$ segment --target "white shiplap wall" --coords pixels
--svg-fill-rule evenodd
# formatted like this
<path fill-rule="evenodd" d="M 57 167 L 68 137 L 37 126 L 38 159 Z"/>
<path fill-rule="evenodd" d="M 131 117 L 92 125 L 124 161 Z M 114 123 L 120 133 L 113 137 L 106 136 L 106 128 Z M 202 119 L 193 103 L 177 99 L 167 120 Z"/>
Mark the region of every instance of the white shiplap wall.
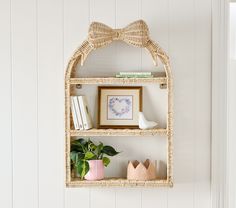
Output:
<path fill-rule="evenodd" d="M 228 126 L 227 132 L 228 134 L 228 164 L 229 168 L 228 181 L 230 181 L 229 186 L 229 193 L 227 197 L 228 197 L 229 201 L 229 206 L 234 207 L 236 206 L 236 202 L 235 195 L 236 195 L 235 180 L 236 168 L 234 164 L 235 152 L 233 148 L 234 147 L 236 143 L 234 137 L 235 139 L 235 132 L 236 112 L 235 108 L 236 102 L 236 97 L 235 92 L 236 84 L 234 80 L 236 76 L 236 36 L 236 2 L 234 2 L 230 4 L 230 17 L 229 15 L 230 23 L 229 25 L 230 29 L 230 67 L 228 71 L 227 101 L 228 105 L 227 104 L 228 112 L 227 118 Z"/>
<path fill-rule="evenodd" d="M 0 0 L 0 74 L 1 112 L 0 121 L 1 131 L 0 156 L 1 171 L 0 178 L 0 207 L 7 208 L 75 208 L 80 207 L 101 208 L 151 207 L 172 208 L 210 208 L 210 127 L 211 45 L 211 0 L 205 0 L 63 0 Z M 175 114 L 174 133 L 174 175 L 175 183 L 173 189 L 159 188 L 155 189 L 127 188 L 90 188 L 66 189 L 64 183 L 64 73 L 67 62 L 73 51 L 86 37 L 89 23 L 94 20 L 103 22 L 113 27 L 122 27 L 134 20 L 142 18 L 148 23 L 152 37 L 169 53 L 172 63 L 174 79 L 174 110 Z M 115 68 L 138 69 L 153 69 L 151 60 L 145 51 L 128 47 L 121 44 L 116 44 L 97 57 L 97 70 Z M 120 59 L 111 61 L 109 57 L 121 50 L 121 46 L 124 46 Z M 92 64 L 88 59 L 87 66 L 88 72 Z M 138 143 L 136 148 L 142 148 Z"/>

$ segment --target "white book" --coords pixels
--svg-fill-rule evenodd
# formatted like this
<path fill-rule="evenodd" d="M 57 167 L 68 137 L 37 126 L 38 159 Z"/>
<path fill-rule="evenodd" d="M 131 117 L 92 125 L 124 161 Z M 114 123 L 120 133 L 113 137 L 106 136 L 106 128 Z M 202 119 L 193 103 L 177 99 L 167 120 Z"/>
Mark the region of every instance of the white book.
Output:
<path fill-rule="evenodd" d="M 74 125 L 74 127 L 76 130 L 79 129 L 79 126 L 77 117 L 75 109 L 74 101 L 72 95 L 71 97 L 71 105 L 72 117 Z"/>
<path fill-rule="evenodd" d="M 81 111 L 82 118 L 84 127 L 84 129 L 91 129 L 93 127 L 91 117 L 89 113 L 88 107 L 87 100 L 85 96 L 78 96 L 79 103 Z"/>
<path fill-rule="evenodd" d="M 74 106 L 75 104 L 75 109 L 78 121 L 79 129 L 79 130 L 83 130 L 84 129 L 82 117 L 79 103 L 78 96 L 73 96 Z"/>
<path fill-rule="evenodd" d="M 119 72 L 119 75 L 152 75 L 152 73 L 150 72 Z"/>

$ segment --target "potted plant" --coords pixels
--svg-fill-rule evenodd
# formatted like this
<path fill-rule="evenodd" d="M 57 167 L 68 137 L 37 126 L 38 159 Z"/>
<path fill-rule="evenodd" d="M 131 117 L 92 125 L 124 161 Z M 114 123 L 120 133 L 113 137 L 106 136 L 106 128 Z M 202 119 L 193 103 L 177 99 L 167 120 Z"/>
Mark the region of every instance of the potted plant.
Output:
<path fill-rule="evenodd" d="M 72 164 L 72 166 L 74 169 L 76 174 L 80 176 L 82 178 L 80 179 L 93 180 L 100 180 L 104 178 L 104 166 L 106 167 L 110 164 L 110 160 L 107 156 L 114 156 L 120 153 L 116 151 L 113 147 L 105 145 L 101 142 L 97 145 L 89 139 L 85 139 L 81 138 L 80 139 L 74 140 L 71 144 L 71 149 L 70 156 Z"/>

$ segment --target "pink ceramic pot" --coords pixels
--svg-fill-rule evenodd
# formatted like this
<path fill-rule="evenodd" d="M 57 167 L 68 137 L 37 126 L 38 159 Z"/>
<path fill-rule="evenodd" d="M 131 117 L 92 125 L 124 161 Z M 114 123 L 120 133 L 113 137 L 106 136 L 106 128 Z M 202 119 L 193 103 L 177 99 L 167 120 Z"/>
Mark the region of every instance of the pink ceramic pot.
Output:
<path fill-rule="evenodd" d="M 104 165 L 102 160 L 90 160 L 88 161 L 90 169 L 88 173 L 85 175 L 85 179 L 88 180 L 100 180 L 104 178 Z"/>

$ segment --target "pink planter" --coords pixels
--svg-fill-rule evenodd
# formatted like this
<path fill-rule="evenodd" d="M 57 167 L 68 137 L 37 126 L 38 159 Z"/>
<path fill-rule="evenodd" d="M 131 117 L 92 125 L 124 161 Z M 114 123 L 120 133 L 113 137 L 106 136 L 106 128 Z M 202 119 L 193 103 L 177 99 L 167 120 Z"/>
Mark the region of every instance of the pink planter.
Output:
<path fill-rule="evenodd" d="M 85 175 L 85 179 L 88 180 L 100 180 L 104 178 L 104 165 L 102 160 L 90 160 L 88 161 L 90 169 L 88 173 Z"/>

